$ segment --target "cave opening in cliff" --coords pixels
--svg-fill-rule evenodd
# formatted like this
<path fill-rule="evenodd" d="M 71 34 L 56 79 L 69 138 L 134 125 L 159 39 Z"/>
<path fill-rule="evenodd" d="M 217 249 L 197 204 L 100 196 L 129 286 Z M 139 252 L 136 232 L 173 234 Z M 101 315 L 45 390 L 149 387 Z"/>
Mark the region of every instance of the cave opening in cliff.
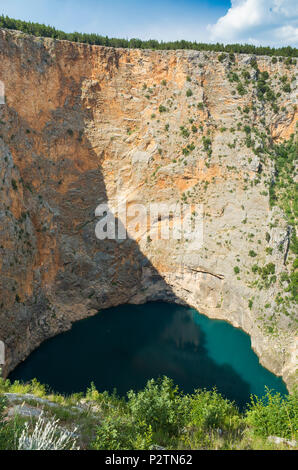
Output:
<path fill-rule="evenodd" d="M 84 392 L 93 381 L 98 390 L 112 392 L 115 388 L 122 397 L 131 389 L 142 389 L 149 379 L 165 375 L 173 379 L 185 393 L 190 393 L 199 388 L 211 389 L 215 387 L 225 396 L 242 407 L 249 401 L 251 393 L 262 397 L 266 386 L 283 394 L 288 393 L 283 381 L 261 366 L 257 357 L 251 348 L 249 336 L 242 331 L 223 321 L 210 319 L 190 307 L 164 302 L 153 302 L 141 305 L 124 305 L 104 310 L 94 316 L 75 323 L 71 330 L 46 341 L 9 375 L 12 380 L 29 380 L 36 378 L 42 383 L 48 384 L 54 391 L 69 394 L 75 392 Z"/>

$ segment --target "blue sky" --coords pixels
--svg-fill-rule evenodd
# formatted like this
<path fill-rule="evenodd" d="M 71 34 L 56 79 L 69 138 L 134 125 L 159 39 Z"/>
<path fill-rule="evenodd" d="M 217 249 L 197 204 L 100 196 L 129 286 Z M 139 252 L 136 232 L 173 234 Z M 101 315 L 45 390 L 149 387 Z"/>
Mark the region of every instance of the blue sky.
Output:
<path fill-rule="evenodd" d="M 15 18 L 46 23 L 68 32 L 74 31 L 87 32 L 94 32 L 112 37 L 138 37 L 142 39 L 152 38 L 165 41 L 179 39 L 194 40 L 206 42 L 237 42 L 277 46 L 286 45 L 298 46 L 298 0 L 152 0 L 148 1 L 138 0 L 8 0 L 0 0 L 0 12 Z"/>

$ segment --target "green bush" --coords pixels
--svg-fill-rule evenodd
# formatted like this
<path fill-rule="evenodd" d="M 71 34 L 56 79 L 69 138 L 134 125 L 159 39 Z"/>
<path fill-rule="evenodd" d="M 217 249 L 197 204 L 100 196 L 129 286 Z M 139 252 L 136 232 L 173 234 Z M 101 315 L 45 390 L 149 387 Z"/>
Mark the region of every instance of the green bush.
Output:
<path fill-rule="evenodd" d="M 261 79 L 266 80 L 270 79 L 269 78 L 269 73 L 267 71 L 263 71 L 261 74 Z"/>
<path fill-rule="evenodd" d="M 210 138 L 208 137 L 203 136 L 202 140 L 203 146 L 205 151 L 208 151 L 211 147 L 212 146 L 212 142 Z"/>
<path fill-rule="evenodd" d="M 254 250 L 250 250 L 249 252 L 249 256 L 252 257 L 256 257 L 257 255 L 255 251 Z"/>
<path fill-rule="evenodd" d="M 226 57 L 226 54 L 223 53 L 218 56 L 218 60 L 221 62 L 223 62 Z"/>
<path fill-rule="evenodd" d="M 238 82 L 240 81 L 239 77 L 237 73 L 233 72 L 234 73 L 231 73 L 230 77 L 230 81 L 233 82 Z"/>
<path fill-rule="evenodd" d="M 239 425 L 240 419 L 240 415 L 238 410 L 234 403 L 226 399 L 215 389 L 211 391 L 203 390 L 197 390 L 191 398 L 190 407 L 189 424 L 195 427 L 198 433 L 203 433 L 209 430 L 221 429 L 221 431 L 230 431 Z"/>
<path fill-rule="evenodd" d="M 246 419 L 255 434 L 262 437 L 266 437 L 273 435 L 290 439 L 297 439 L 298 421 L 298 395 L 297 390 L 291 395 L 283 397 L 278 393 L 273 395 L 270 390 L 266 389 L 266 394 L 264 397 L 260 398 L 256 396 L 252 397 Z"/>
<path fill-rule="evenodd" d="M 162 113 L 167 111 L 167 108 L 165 106 L 161 105 L 159 107 L 159 112 Z"/>
<path fill-rule="evenodd" d="M 275 274 L 275 265 L 272 263 L 270 263 L 268 264 L 262 268 L 261 273 L 262 271 L 262 277 L 265 278 L 270 274 Z"/>
<path fill-rule="evenodd" d="M 111 413 L 97 429 L 96 437 L 94 441 L 92 442 L 91 447 L 96 450 L 149 450 L 152 446 L 152 434 L 151 425 L 147 426 L 144 422 L 135 422 L 133 418 L 129 415 L 120 415 L 116 413 Z"/>
<path fill-rule="evenodd" d="M 282 88 L 284 92 L 289 93 L 291 92 L 291 88 L 290 83 L 289 85 L 288 83 L 284 85 L 283 88 Z"/>
<path fill-rule="evenodd" d="M 140 422 L 144 421 L 147 425 L 151 425 L 154 432 L 158 431 L 167 434 L 177 435 L 185 423 L 187 405 L 189 400 L 187 395 L 182 395 L 177 386 L 174 386 L 173 381 L 166 376 L 157 380 L 152 379 L 148 381 L 144 390 L 138 392 L 128 391 L 128 409 L 136 421 Z"/>
<path fill-rule="evenodd" d="M 242 83 L 239 83 L 237 87 L 237 90 L 240 96 L 244 96 L 242 95 L 246 94 L 246 90 L 243 85 Z"/>
<path fill-rule="evenodd" d="M 248 71 L 244 71 L 243 70 L 242 75 L 245 80 L 250 80 L 251 76 L 249 72 Z"/>
<path fill-rule="evenodd" d="M 190 132 L 183 126 L 180 127 L 181 134 L 184 138 L 188 138 L 190 134 Z"/>

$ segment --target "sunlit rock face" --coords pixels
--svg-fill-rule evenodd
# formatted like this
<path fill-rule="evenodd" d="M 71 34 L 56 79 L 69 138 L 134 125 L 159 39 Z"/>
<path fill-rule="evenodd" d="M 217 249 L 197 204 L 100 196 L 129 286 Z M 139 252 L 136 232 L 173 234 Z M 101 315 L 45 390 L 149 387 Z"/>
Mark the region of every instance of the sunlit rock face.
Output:
<path fill-rule="evenodd" d="M 284 263 L 288 225 L 284 214 L 277 206 L 270 210 L 268 185 L 274 176 L 272 160 L 262 153 L 252 151 L 263 147 L 262 132 L 277 142 L 288 138 L 295 130 L 297 120 L 295 79 L 297 68 L 264 56 L 256 58 L 260 72 L 268 71 L 271 89 L 278 95 L 278 110 L 274 110 L 269 101 L 259 101 L 256 92 L 256 72 L 250 55 L 240 55 L 220 61 L 218 53 L 187 51 L 159 51 L 116 49 L 32 37 L 19 32 L 0 30 L 0 79 L 5 87 L 5 104 L 0 105 L 0 337 L 6 344 L 6 374 L 11 370 L 45 339 L 69 328 L 74 321 L 94 314 L 100 309 L 125 303 L 141 303 L 151 300 L 163 300 L 191 305 L 210 317 L 226 320 L 250 334 L 253 347 L 263 365 L 284 378 L 289 387 L 293 385 L 296 359 L 294 306 L 288 307 L 287 314 L 279 310 L 275 300 L 280 289 L 279 274 L 289 268 Z M 133 211 L 137 203 L 149 210 L 153 203 L 203 208 L 203 224 L 198 225 L 203 238 L 197 247 L 188 239 L 159 239 L 158 234 L 167 222 L 171 229 L 179 223 L 179 214 L 173 218 L 159 217 L 143 224 L 143 230 L 136 230 L 130 219 L 119 216 L 116 224 L 132 238 L 99 240 L 95 234 L 97 206 L 105 202 L 114 213 L 120 201 Z M 253 266 L 274 263 L 277 280 L 261 290 L 257 284 Z M 291 85 L 291 92 L 283 92 L 280 77 L 286 75 Z M 255 127 L 253 146 L 247 143 L 248 131 L 246 126 Z M 245 84 L 245 94 L 240 93 L 234 74 Z M 250 78 L 243 79 L 245 70 Z"/>

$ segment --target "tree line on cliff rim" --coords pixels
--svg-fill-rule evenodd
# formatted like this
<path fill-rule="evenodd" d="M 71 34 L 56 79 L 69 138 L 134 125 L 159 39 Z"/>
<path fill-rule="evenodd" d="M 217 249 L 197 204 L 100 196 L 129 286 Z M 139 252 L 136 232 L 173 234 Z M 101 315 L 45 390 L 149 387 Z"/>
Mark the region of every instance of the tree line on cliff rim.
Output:
<path fill-rule="evenodd" d="M 289 46 L 278 48 L 255 46 L 248 44 L 232 44 L 226 45 L 218 43 L 214 44 L 200 43 L 182 40 L 167 42 L 159 41 L 151 39 L 147 41 L 135 38 L 129 39 L 111 38 L 93 33 L 82 33 L 76 32 L 70 33 L 66 33 L 53 27 L 42 24 L 13 19 L 1 14 L 0 19 L 0 28 L 4 28 L 21 31 L 25 33 L 34 35 L 40 37 L 47 37 L 56 39 L 102 46 L 121 48 L 168 50 L 185 49 L 203 51 L 209 51 L 233 53 L 242 53 L 272 56 L 298 57 L 298 49 Z"/>

